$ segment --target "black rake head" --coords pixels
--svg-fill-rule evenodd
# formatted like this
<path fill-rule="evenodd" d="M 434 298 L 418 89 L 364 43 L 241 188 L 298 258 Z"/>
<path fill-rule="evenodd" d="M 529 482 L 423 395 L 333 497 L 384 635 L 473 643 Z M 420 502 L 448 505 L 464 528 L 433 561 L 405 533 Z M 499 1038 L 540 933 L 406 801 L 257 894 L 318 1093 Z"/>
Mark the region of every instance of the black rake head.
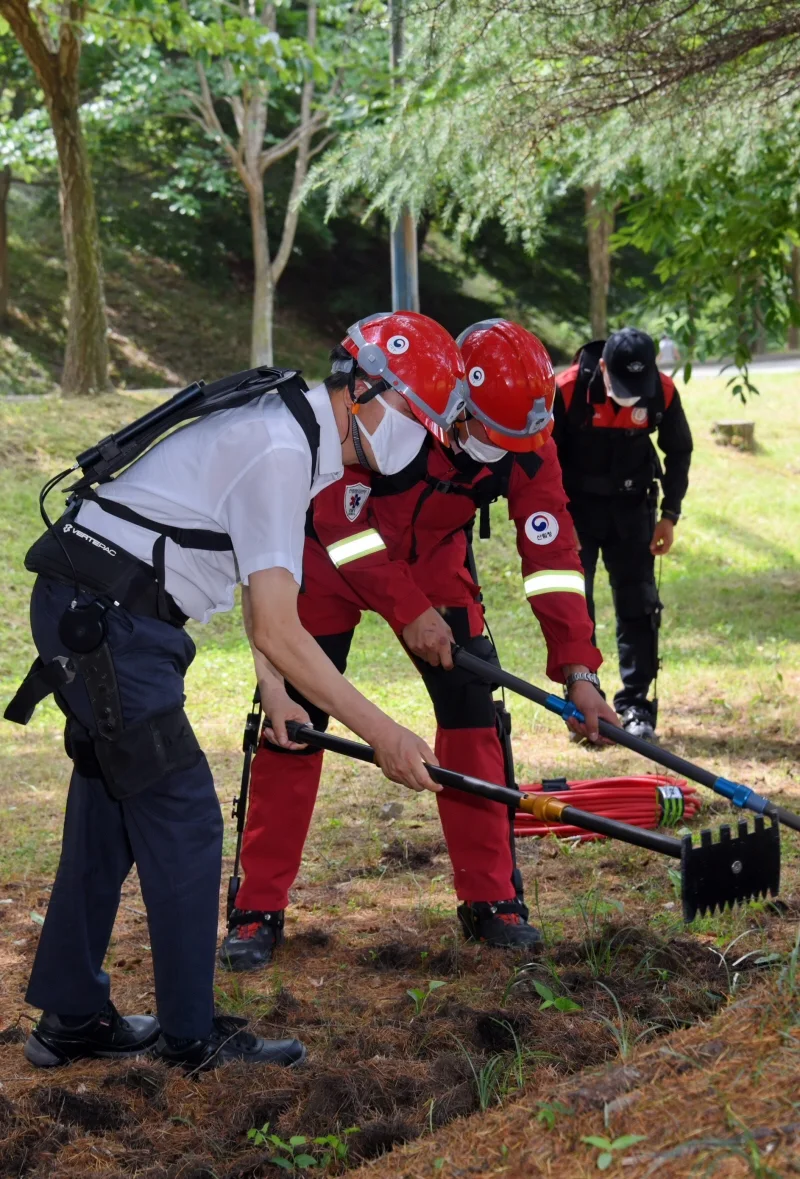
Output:
<path fill-rule="evenodd" d="M 763 817 L 756 817 L 754 831 L 749 831 L 747 821 L 738 822 L 738 834 L 733 838 L 731 827 L 726 825 L 719 828 L 719 840 L 715 843 L 709 830 L 701 831 L 700 846 L 693 846 L 691 836 L 684 836 L 681 855 L 683 912 L 685 921 L 691 922 L 698 912 L 704 914 L 736 904 L 778 893 L 780 882 L 780 839 L 778 822 L 773 818 L 768 828 Z"/>

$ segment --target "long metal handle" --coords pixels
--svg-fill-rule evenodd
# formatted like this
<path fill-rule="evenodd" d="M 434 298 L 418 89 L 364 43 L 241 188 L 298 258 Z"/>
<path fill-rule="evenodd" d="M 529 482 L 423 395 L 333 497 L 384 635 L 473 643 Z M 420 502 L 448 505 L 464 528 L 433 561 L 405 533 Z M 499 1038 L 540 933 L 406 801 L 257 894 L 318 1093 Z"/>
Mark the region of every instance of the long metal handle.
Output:
<path fill-rule="evenodd" d="M 611 724 L 599 718 L 598 731 L 610 741 L 628 748 L 649 760 L 700 784 L 725 797 L 736 806 L 773 817 L 793 829 L 800 832 L 800 816 L 777 805 L 746 786 L 721 777 L 681 757 Z M 459 647 L 455 647 L 453 657 L 456 664 L 488 683 L 504 687 L 560 716 L 564 721 L 573 718 L 583 723 L 585 717 L 573 704 L 475 656 Z"/>
<path fill-rule="evenodd" d="M 531 814 L 543 822 L 557 822 L 575 826 L 678 859 L 681 857 L 681 841 L 662 832 L 648 831 L 629 824 L 580 810 L 547 795 L 539 794 L 528 794 L 453 771 L 445 768 L 424 763 L 434 781 L 469 794 L 477 795 Z M 369 763 L 374 763 L 374 751 L 370 746 L 318 731 L 290 720 L 286 727 L 291 740 L 336 752 Z"/>

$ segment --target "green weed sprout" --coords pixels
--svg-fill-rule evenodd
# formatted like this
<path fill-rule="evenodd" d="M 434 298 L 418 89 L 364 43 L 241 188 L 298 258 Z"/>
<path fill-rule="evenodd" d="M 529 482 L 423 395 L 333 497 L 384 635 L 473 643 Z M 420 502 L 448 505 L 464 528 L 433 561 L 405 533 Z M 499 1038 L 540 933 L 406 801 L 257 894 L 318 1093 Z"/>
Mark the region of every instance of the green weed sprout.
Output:
<path fill-rule="evenodd" d="M 554 1128 L 557 1119 L 561 1116 L 572 1116 L 573 1110 L 568 1106 L 558 1101 L 540 1103 L 536 1115 L 536 1119 L 545 1129 L 550 1130 Z"/>
<path fill-rule="evenodd" d="M 540 1005 L 539 1010 L 544 1011 L 550 1008 L 554 1008 L 559 1011 L 565 1013 L 578 1011 L 582 1010 L 582 1006 L 573 1000 L 565 996 L 556 996 L 552 990 L 545 984 L 537 980 L 533 980 L 533 986 L 537 993 L 543 1001 Z"/>
<path fill-rule="evenodd" d="M 347 1137 L 358 1131 L 359 1127 L 353 1126 L 342 1131 L 342 1136 L 331 1134 L 311 1139 L 304 1135 L 295 1135 L 284 1141 L 278 1134 L 269 1134 L 269 1123 L 265 1123 L 260 1129 L 252 1128 L 247 1133 L 248 1140 L 256 1146 L 272 1145 L 279 1153 L 269 1159 L 270 1163 L 284 1170 L 294 1174 L 316 1167 L 326 1169 L 337 1163 L 341 1168 L 346 1164 L 349 1148 Z M 318 1148 L 314 1154 L 308 1153 L 305 1147 Z"/>
<path fill-rule="evenodd" d="M 581 1142 L 594 1147 L 600 1151 L 596 1161 L 597 1168 L 602 1171 L 608 1169 L 614 1161 L 614 1155 L 643 1140 L 646 1136 L 642 1135 L 628 1134 L 612 1140 L 602 1136 L 595 1135 L 582 1137 Z"/>
<path fill-rule="evenodd" d="M 419 1016 L 423 1011 L 432 993 L 447 984 L 443 981 L 432 980 L 428 982 L 427 989 L 417 988 L 408 989 L 406 993 L 411 999 L 414 1004 L 414 1017 Z"/>

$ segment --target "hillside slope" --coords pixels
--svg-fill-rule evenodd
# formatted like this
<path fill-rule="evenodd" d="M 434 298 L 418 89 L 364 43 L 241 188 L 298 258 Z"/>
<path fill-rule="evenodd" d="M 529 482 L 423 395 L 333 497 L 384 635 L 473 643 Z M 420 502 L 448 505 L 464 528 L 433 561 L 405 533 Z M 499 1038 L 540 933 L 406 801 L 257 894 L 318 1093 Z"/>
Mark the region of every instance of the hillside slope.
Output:
<path fill-rule="evenodd" d="M 144 388 L 182 385 L 198 377 L 208 380 L 249 366 L 250 296 L 233 282 L 213 285 L 188 277 L 175 265 L 137 251 L 127 251 L 107 243 L 104 255 L 113 381 L 118 388 Z M 0 396 L 52 392 L 58 381 L 65 340 L 66 278 L 58 218 L 39 215 L 29 193 L 12 190 L 9 217 L 10 310 L 7 330 L 0 333 Z M 276 326 L 276 363 L 303 368 L 309 377 L 318 377 L 326 371 L 326 358 L 331 342 L 290 309 L 279 308 Z"/>

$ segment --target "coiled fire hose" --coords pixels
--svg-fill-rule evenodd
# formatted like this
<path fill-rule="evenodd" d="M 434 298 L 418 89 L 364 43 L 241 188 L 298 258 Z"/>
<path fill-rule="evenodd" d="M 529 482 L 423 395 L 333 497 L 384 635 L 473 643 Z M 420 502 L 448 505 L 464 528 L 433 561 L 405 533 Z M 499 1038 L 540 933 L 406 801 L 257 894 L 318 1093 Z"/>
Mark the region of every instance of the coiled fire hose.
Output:
<path fill-rule="evenodd" d="M 664 826 L 673 826 L 684 819 L 691 819 L 699 812 L 702 802 L 699 792 L 684 781 L 660 775 L 643 775 L 615 778 L 582 780 L 568 783 L 565 779 L 549 779 L 540 784 L 518 787 L 525 794 L 544 794 L 582 810 L 651 830 Z M 517 811 L 514 821 L 515 832 L 518 837 L 553 835 L 563 839 L 576 837 L 582 840 L 595 840 L 603 836 L 570 825 L 545 823 L 528 813 Z"/>

